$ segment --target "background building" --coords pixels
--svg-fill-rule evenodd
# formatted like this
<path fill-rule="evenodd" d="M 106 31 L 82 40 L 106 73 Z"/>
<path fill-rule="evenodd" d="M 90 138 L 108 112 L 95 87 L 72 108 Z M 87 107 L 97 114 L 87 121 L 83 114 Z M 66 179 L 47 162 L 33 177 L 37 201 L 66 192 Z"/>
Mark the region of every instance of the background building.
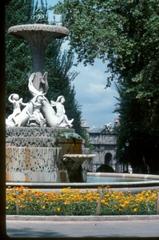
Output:
<path fill-rule="evenodd" d="M 112 125 L 111 122 L 103 126 L 105 127 L 100 128 L 96 128 L 90 129 L 85 123 L 83 126 L 86 130 L 88 134 L 89 140 L 89 142 L 91 146 L 91 152 L 95 154 L 95 156 L 92 161 L 91 167 L 93 172 L 128 172 L 130 171 L 130 167 L 126 164 L 120 163 L 116 157 L 117 141 L 117 136 L 114 129 L 115 129 L 115 125 L 116 123 Z"/>

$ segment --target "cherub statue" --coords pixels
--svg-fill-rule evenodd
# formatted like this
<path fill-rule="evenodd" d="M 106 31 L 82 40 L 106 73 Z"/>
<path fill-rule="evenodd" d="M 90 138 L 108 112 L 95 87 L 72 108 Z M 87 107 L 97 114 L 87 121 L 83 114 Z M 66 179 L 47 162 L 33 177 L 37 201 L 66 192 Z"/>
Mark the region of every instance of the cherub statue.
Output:
<path fill-rule="evenodd" d="M 72 123 L 74 119 L 68 120 L 68 118 L 65 113 L 65 109 L 63 103 L 64 105 L 65 100 L 64 95 L 63 97 L 62 95 L 58 97 L 56 101 L 51 100 L 50 102 L 52 107 L 55 107 L 56 109 L 56 117 L 58 118 L 59 124 L 57 125 L 64 127 L 62 126 L 69 125 L 67 126 L 72 127 Z"/>
<path fill-rule="evenodd" d="M 46 126 L 46 121 L 41 112 L 42 101 L 46 98 L 42 95 L 38 95 L 34 97 L 31 101 L 33 105 L 33 111 L 31 114 L 28 110 L 27 114 L 29 115 L 28 125 L 33 126 L 38 126 L 42 127 Z"/>
<path fill-rule="evenodd" d="M 16 118 L 21 112 L 21 106 L 25 106 L 28 104 L 23 102 L 23 98 L 19 98 L 19 95 L 15 93 L 14 93 L 10 95 L 8 99 L 11 104 L 12 102 L 13 106 L 13 113 L 9 115 L 7 119 L 6 120 L 7 123 L 9 123 L 9 121 L 12 126 L 11 122 L 12 122 L 15 123 L 16 123 Z"/>

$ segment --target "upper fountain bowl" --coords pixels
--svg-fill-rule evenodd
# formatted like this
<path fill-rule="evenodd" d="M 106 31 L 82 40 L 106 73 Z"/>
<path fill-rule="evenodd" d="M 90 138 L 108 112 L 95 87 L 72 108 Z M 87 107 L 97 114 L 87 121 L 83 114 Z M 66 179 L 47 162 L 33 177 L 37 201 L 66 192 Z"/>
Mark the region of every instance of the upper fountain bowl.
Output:
<path fill-rule="evenodd" d="M 26 24 L 24 25 L 19 25 L 13 26 L 8 29 L 8 33 L 12 34 L 18 37 L 22 37 L 27 39 L 30 35 L 37 34 L 43 35 L 45 39 L 46 38 L 62 38 L 68 35 L 69 34 L 69 30 L 65 27 L 57 25 L 41 24 Z"/>

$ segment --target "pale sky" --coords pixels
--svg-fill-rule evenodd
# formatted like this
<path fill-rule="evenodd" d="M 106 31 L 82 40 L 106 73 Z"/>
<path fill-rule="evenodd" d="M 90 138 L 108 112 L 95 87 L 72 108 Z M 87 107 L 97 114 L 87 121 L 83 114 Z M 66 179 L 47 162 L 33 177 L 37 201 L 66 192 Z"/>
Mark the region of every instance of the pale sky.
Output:
<path fill-rule="evenodd" d="M 72 69 L 78 72 L 78 76 L 75 79 L 73 83 L 75 87 L 76 95 L 76 99 L 81 107 L 82 117 L 87 123 L 91 127 L 102 127 L 105 123 L 113 122 L 117 115 L 113 113 L 117 100 L 115 99 L 118 95 L 114 85 L 110 88 L 105 89 L 107 74 L 106 76 L 105 70 L 106 70 L 104 65 L 101 61 L 97 59 L 94 65 L 89 65 L 85 67 L 82 63 Z M 59 0 L 47 0 L 48 6 L 52 6 L 56 4 Z M 49 14 L 49 18 L 53 19 L 52 18 L 52 13 L 50 10 Z M 68 47 L 68 45 L 64 43 L 64 47 Z"/>

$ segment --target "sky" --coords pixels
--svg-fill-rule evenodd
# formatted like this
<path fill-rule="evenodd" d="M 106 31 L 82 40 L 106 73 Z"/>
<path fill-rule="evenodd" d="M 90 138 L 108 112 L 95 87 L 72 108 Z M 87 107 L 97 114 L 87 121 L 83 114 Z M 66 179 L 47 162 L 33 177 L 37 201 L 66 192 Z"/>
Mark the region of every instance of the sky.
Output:
<path fill-rule="evenodd" d="M 114 123 L 113 122 L 117 116 L 114 112 L 116 103 L 117 103 L 116 97 L 118 96 L 114 83 L 110 88 L 105 89 L 106 83 L 107 74 L 105 72 L 106 69 L 104 64 L 100 60 L 96 59 L 94 65 L 87 65 L 86 67 L 81 63 L 76 67 L 71 68 L 79 73 L 73 82 L 75 89 L 76 95 L 76 99 L 81 108 L 82 118 L 90 128 L 99 128 L 110 122 Z M 48 6 L 52 6 L 56 4 L 59 0 L 47 0 Z M 49 18 L 53 18 L 51 10 L 49 12 Z M 64 44 L 62 48 L 67 48 L 69 44 Z"/>

